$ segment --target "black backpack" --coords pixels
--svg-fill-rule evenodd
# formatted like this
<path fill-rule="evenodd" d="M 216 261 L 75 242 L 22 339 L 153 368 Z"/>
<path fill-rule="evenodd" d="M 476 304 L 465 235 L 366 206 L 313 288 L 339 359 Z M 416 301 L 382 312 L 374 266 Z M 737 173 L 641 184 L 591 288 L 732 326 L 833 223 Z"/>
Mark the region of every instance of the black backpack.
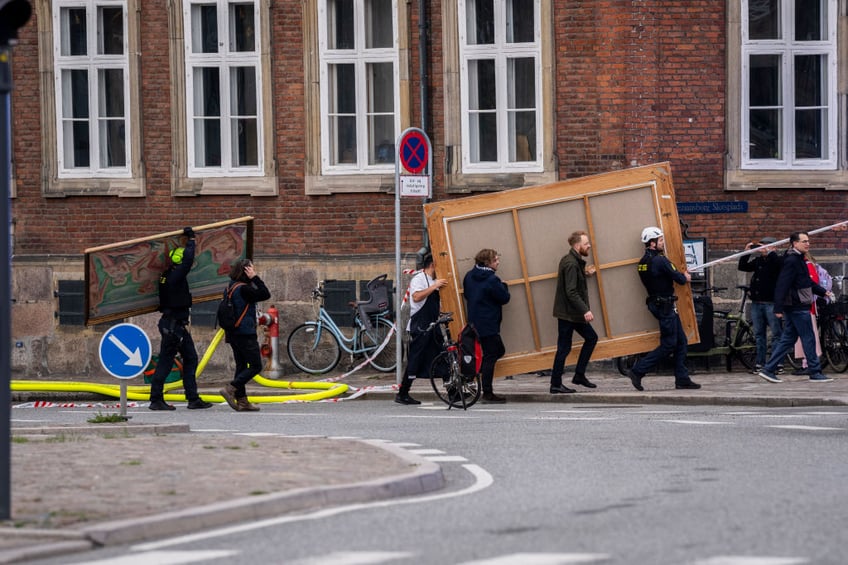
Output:
<path fill-rule="evenodd" d="M 224 289 L 223 298 L 219 304 L 217 310 L 217 325 L 226 332 L 230 332 L 238 328 L 248 309 L 247 303 L 240 315 L 237 315 L 232 297 L 237 288 L 245 285 L 240 282 L 232 285 L 229 289 Z"/>
<path fill-rule="evenodd" d="M 479 374 L 482 363 L 483 355 L 479 335 L 473 324 L 469 323 L 460 331 L 458 342 L 460 350 L 460 369 L 464 377 L 468 378 L 472 378 Z"/>

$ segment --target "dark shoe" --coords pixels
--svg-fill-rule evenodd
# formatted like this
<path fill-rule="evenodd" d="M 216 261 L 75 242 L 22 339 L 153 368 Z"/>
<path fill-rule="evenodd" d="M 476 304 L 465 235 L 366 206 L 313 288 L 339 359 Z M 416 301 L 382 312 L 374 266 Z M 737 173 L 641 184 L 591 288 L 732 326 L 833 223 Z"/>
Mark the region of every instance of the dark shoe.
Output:
<path fill-rule="evenodd" d="M 188 402 L 187 407 L 189 409 L 206 409 L 212 407 L 214 403 L 207 402 L 199 398 Z"/>
<path fill-rule="evenodd" d="M 775 375 L 776 374 L 769 372 L 764 368 L 758 372 L 757 375 L 767 381 L 774 383 L 779 383 L 784 382 Z"/>
<path fill-rule="evenodd" d="M 638 375 L 632 370 L 628 371 L 628 376 L 630 379 L 632 384 L 636 390 L 641 391 L 645 390 L 641 384 L 641 381 L 643 377 Z"/>
<path fill-rule="evenodd" d="M 156 400 L 150 402 L 149 409 L 157 411 L 172 411 L 177 410 L 175 406 L 168 404 L 163 400 Z"/>
<path fill-rule="evenodd" d="M 219 392 L 233 410 L 239 411 L 238 405 L 235 396 L 236 389 L 233 385 L 229 384 L 222 388 Z"/>
<path fill-rule="evenodd" d="M 575 374 L 571 382 L 576 385 L 580 385 L 589 388 L 596 388 L 596 385 L 588 380 L 583 374 Z"/>
<path fill-rule="evenodd" d="M 406 395 L 396 394 L 394 401 L 397 403 L 405 405 L 419 405 L 422 403 L 407 394 Z"/>
<path fill-rule="evenodd" d="M 575 393 L 576 390 L 563 385 L 555 386 L 550 387 L 550 394 L 556 394 Z"/>
<path fill-rule="evenodd" d="M 775 373 L 778 375 L 784 374 L 785 370 L 784 366 L 782 365 L 778 365 L 776 368 Z"/>
<path fill-rule="evenodd" d="M 487 404 L 501 404 L 506 403 L 506 398 L 498 396 L 491 392 L 487 393 L 483 393 L 482 398 L 482 403 Z"/>
<path fill-rule="evenodd" d="M 236 410 L 240 412 L 256 412 L 260 411 L 260 407 L 254 404 L 250 403 L 246 397 L 236 399 L 237 406 Z"/>
<path fill-rule="evenodd" d="M 821 373 L 817 373 L 819 374 L 811 375 L 809 379 L 812 382 L 829 382 L 833 381 L 833 379 Z"/>
<path fill-rule="evenodd" d="M 676 389 L 689 389 L 693 390 L 701 388 L 701 385 L 691 381 L 686 382 L 676 383 L 675 386 Z"/>
<path fill-rule="evenodd" d="M 809 369 L 807 368 L 801 368 L 793 370 L 791 374 L 794 376 L 805 376 L 809 375 Z"/>

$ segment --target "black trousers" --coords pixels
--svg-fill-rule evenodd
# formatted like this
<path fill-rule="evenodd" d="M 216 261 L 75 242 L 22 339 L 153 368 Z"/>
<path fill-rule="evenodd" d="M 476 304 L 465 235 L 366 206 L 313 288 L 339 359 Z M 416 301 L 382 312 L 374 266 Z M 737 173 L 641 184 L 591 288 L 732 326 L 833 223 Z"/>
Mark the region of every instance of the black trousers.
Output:
<path fill-rule="evenodd" d="M 227 338 L 232 350 L 236 366 L 234 377 L 230 384 L 236 389 L 235 398 L 243 398 L 247 396 L 245 386 L 248 382 L 261 372 L 262 368 L 262 358 L 256 334 L 231 334 Z"/>
<path fill-rule="evenodd" d="M 480 342 L 482 349 L 483 357 L 481 365 L 482 389 L 484 393 L 493 393 L 493 377 L 495 364 L 505 353 L 505 347 L 500 335 L 497 334 L 492 336 L 480 337 Z"/>
<path fill-rule="evenodd" d="M 196 373 L 198 358 L 195 345 L 185 322 L 178 321 L 173 318 L 162 316 L 159 321 L 158 326 L 161 336 L 161 343 L 159 357 L 155 371 L 151 378 L 150 401 L 156 401 L 163 400 L 165 382 L 171 371 L 177 352 L 181 355 L 183 363 L 182 379 L 185 395 L 188 401 L 199 399 L 197 388 Z"/>

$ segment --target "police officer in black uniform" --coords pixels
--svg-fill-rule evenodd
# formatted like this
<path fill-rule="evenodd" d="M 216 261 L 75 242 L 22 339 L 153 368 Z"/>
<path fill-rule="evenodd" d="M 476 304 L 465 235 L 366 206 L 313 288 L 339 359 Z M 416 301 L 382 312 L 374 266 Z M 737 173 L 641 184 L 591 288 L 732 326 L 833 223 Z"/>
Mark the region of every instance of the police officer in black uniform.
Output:
<path fill-rule="evenodd" d="M 677 298 L 674 294 L 674 283 L 683 285 L 691 281 L 691 275 L 687 272 L 679 272 L 664 254 L 664 234 L 658 227 L 650 226 L 642 230 L 641 239 L 645 246 L 645 253 L 638 265 L 639 276 L 648 293 L 646 303 L 651 314 L 658 319 L 660 327 L 660 345 L 637 362 L 629 372 L 629 377 L 634 387 L 640 391 L 644 390 L 641 381 L 644 375 L 670 354 L 673 354 L 675 367 L 674 371 L 676 389 L 700 389 L 700 385 L 691 380 L 685 363 L 688 342 L 675 305 Z"/>
<path fill-rule="evenodd" d="M 195 257 L 195 234 L 191 227 L 185 227 L 183 233 L 187 239 L 185 247 L 176 248 L 170 252 L 171 265 L 162 275 L 159 280 L 160 310 L 162 314 L 158 326 L 161 336 L 161 344 L 158 362 L 151 380 L 149 409 L 154 410 L 175 410 L 174 406 L 164 401 L 164 387 L 165 381 L 172 368 L 176 354 L 180 353 L 183 364 L 182 374 L 183 386 L 189 409 L 202 409 L 212 407 L 211 403 L 202 400 L 197 392 L 196 373 L 198 358 L 194 343 L 188 328 L 192 299 L 187 278 Z"/>

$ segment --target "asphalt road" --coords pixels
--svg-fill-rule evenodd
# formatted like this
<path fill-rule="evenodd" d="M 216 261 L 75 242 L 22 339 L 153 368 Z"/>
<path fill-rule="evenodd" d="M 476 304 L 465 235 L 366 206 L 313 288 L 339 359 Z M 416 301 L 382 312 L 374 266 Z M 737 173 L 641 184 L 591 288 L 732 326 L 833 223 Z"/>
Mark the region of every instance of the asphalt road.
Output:
<path fill-rule="evenodd" d="M 389 401 L 269 406 L 251 418 L 235 418 L 215 410 L 192 414 L 191 428 L 382 439 L 436 459 L 445 471 L 447 489 L 425 496 L 330 509 L 126 547 L 116 547 L 39 562 L 126 565 L 141 563 L 229 563 L 344 564 L 401 563 L 430 564 L 583 563 L 737 565 L 844 564 L 848 559 L 848 407 L 778 408 L 510 403 L 503 406 L 478 406 L 466 412 L 444 410 L 444 405 L 400 406 Z M 39 417 L 66 419 L 60 410 Z"/>

